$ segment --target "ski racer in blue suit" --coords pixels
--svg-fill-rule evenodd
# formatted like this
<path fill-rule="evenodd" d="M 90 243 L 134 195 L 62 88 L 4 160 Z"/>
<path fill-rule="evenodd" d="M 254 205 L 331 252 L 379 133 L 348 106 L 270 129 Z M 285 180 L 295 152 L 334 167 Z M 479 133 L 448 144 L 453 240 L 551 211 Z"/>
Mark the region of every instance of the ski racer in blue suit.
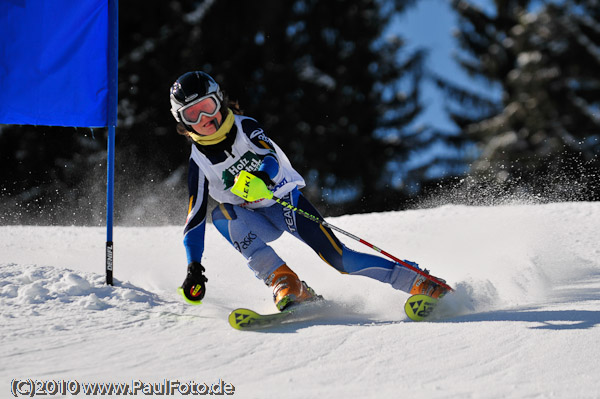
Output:
<path fill-rule="evenodd" d="M 298 208 L 320 217 L 319 213 L 300 191 L 305 185 L 304 179 L 292 166 L 286 155 L 276 143 L 271 140 L 257 121 L 239 114 L 236 107 L 229 103 L 219 85 L 213 78 L 204 72 L 194 71 L 180 76 L 170 89 L 171 112 L 178 123 L 178 132 L 190 138 L 192 142 L 188 179 L 189 193 L 189 209 L 184 231 L 184 245 L 187 253 L 188 271 L 180 292 L 189 303 L 198 304 L 205 295 L 207 278 L 201 262 L 204 248 L 208 199 L 209 195 L 220 204 L 212 210 L 212 220 L 215 227 L 246 260 L 249 268 L 272 289 L 275 304 L 280 311 L 293 304 L 318 298 L 315 293 L 268 244 L 287 232 L 306 244 L 326 263 L 342 273 L 365 276 L 390 284 L 395 288 L 410 293 L 426 293 L 437 298 L 445 293 L 444 287 L 434 283 L 409 268 L 378 256 L 357 252 L 346 247 L 330 229 L 302 217 L 272 200 L 265 199 L 249 203 L 230 192 L 237 174 L 244 170 L 262 179 L 276 196 Z"/>

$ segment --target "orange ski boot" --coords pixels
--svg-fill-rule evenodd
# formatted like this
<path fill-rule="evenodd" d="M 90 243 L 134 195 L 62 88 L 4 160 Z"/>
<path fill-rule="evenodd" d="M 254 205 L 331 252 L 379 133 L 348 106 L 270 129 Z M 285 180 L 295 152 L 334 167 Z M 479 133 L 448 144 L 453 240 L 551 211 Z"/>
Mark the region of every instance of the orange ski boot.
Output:
<path fill-rule="evenodd" d="M 447 288 L 443 286 L 438 284 L 424 276 L 420 274 L 418 274 L 412 287 L 410 291 L 410 295 L 420 294 L 424 294 L 429 296 L 433 298 L 441 298 L 448 292 Z M 445 280 L 435 277 L 438 280 L 445 283 Z M 429 274 L 427 270 L 424 270 L 425 273 Z"/>
<path fill-rule="evenodd" d="M 296 273 L 293 272 L 287 265 L 283 264 L 272 273 L 267 281 L 267 285 L 273 288 L 273 296 L 276 307 L 281 311 L 292 305 L 319 298 L 311 288 L 307 286 L 307 284 L 299 279 Z"/>

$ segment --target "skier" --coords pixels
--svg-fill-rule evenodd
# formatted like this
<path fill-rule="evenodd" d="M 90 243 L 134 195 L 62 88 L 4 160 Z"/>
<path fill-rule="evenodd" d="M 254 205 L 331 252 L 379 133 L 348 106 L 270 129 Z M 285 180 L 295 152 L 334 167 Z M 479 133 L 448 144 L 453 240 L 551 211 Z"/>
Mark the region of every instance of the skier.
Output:
<path fill-rule="evenodd" d="M 271 200 L 260 200 L 249 204 L 229 191 L 241 169 L 263 180 L 276 196 L 298 208 L 320 217 L 319 213 L 299 190 L 306 185 L 303 179 L 296 171 L 281 148 L 270 139 L 256 120 L 242 115 L 236 104 L 230 103 L 217 82 L 205 72 L 195 71 L 183 74 L 175 81 L 170 90 L 171 111 L 176 121 L 178 132 L 190 138 L 192 143 L 188 175 L 189 197 L 189 209 L 184 231 L 184 242 L 188 263 L 187 275 L 180 290 L 186 301 L 198 305 L 206 292 L 205 268 L 200 264 L 204 248 L 207 207 L 209 195 L 220 204 L 212 210 L 212 221 L 217 230 L 244 256 L 250 269 L 273 290 L 275 306 L 281 311 L 293 304 L 320 298 L 278 255 L 268 244 L 278 238 L 286 231 L 308 245 L 328 264 L 342 273 L 365 276 L 390 284 L 395 288 L 412 294 L 424 293 L 436 298 L 446 293 L 446 289 L 406 267 L 378 256 L 357 252 L 346 247 L 331 230 L 319 224 L 301 217 L 297 218 L 294 212 Z"/>

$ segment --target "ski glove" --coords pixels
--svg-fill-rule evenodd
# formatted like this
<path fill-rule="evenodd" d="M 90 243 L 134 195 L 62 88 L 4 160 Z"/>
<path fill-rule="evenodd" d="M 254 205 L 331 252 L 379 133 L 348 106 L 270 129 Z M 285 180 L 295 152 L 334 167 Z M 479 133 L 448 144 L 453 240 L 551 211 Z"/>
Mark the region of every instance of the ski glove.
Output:
<path fill-rule="evenodd" d="M 270 190 L 274 188 L 275 184 L 272 180 L 267 172 L 263 171 L 254 171 L 249 173 L 258 178 L 261 179 Z"/>
<path fill-rule="evenodd" d="M 206 270 L 199 262 L 191 262 L 188 266 L 187 275 L 180 289 L 180 292 L 188 303 L 195 305 L 201 304 L 201 300 L 205 295 L 205 291 L 206 287 L 205 284 L 208 280 L 206 276 L 202 273 Z"/>

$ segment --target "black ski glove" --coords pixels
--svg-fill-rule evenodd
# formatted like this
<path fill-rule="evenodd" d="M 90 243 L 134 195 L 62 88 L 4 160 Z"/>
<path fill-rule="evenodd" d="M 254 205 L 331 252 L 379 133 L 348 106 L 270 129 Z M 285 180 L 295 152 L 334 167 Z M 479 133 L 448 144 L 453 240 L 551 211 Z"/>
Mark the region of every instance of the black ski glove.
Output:
<path fill-rule="evenodd" d="M 204 297 L 206 288 L 205 284 L 208 280 L 206 276 L 202 275 L 205 269 L 199 262 L 191 262 L 188 266 L 187 276 L 182 285 L 180 291 L 184 298 L 188 303 L 196 305 L 201 303 L 202 298 Z"/>
<path fill-rule="evenodd" d="M 270 190 L 274 188 L 275 184 L 267 173 L 263 171 L 252 171 L 254 172 L 249 172 L 249 173 L 262 180 L 265 184 Z"/>

